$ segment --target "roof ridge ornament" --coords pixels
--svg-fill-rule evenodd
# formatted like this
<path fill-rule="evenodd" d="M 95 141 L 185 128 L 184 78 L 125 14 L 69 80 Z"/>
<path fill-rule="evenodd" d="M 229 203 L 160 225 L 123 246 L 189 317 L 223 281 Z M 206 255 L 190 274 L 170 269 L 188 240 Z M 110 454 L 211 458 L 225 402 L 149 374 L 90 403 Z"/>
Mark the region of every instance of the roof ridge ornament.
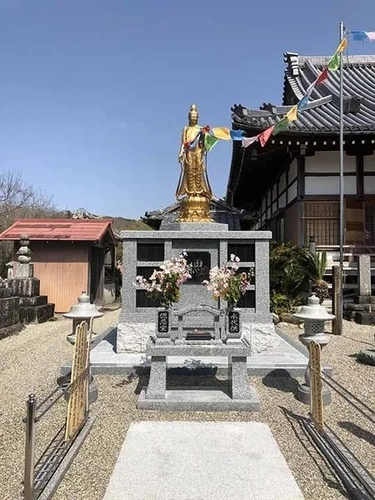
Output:
<path fill-rule="evenodd" d="M 284 52 L 284 62 L 288 64 L 290 71 L 291 69 L 291 75 L 295 77 L 299 76 L 299 54 L 294 52 Z"/>

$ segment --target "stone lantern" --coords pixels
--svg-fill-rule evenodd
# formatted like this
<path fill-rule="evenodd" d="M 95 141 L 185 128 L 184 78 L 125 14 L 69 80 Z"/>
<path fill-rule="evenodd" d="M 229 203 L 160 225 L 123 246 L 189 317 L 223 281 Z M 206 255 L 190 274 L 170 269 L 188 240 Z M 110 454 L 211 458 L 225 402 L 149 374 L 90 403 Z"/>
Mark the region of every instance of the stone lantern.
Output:
<path fill-rule="evenodd" d="M 308 299 L 308 305 L 302 306 L 299 312 L 293 314 L 294 317 L 304 322 L 304 333 L 299 335 L 299 339 L 303 345 L 309 348 L 309 344 L 313 341 L 319 344 L 321 348 L 328 344 L 329 338 L 325 333 L 325 321 L 331 321 L 336 317 L 333 315 L 328 313 L 325 308 L 319 304 L 319 298 L 313 293 Z M 298 388 L 297 396 L 300 401 L 306 404 L 310 404 L 310 359 L 305 372 L 305 383 L 300 385 Z M 326 385 L 323 384 L 323 403 L 327 405 L 331 403 L 331 394 Z"/>
<path fill-rule="evenodd" d="M 67 341 L 74 346 L 75 342 L 75 334 L 77 326 L 84 321 L 87 323 L 88 329 L 88 334 L 91 335 L 91 343 L 94 339 L 93 338 L 92 323 L 95 318 L 102 317 L 103 313 L 98 311 L 97 307 L 93 304 L 90 303 L 90 298 L 84 290 L 79 298 L 78 296 L 78 303 L 71 306 L 71 307 L 68 313 L 63 314 L 64 317 L 73 319 L 73 332 L 67 336 Z M 90 369 L 89 380 L 89 402 L 90 404 L 96 401 L 98 397 L 98 387 L 94 379 L 91 374 L 91 370 Z M 62 386 L 69 383 L 66 379 L 66 377 L 62 377 L 58 380 L 58 384 Z M 70 395 L 69 390 L 65 395 L 65 399 L 68 400 Z"/>
<path fill-rule="evenodd" d="M 78 303 L 71 306 L 71 307 L 68 313 L 63 314 L 64 317 L 73 319 L 73 326 L 72 333 L 67 336 L 67 340 L 72 344 L 76 343 L 75 342 L 75 335 L 76 327 L 83 321 L 87 322 L 88 330 L 91 334 L 91 341 L 93 341 L 92 323 L 95 318 L 102 317 L 103 313 L 98 311 L 97 307 L 93 304 L 90 303 L 90 298 L 84 290 L 81 295 L 78 299 Z"/>

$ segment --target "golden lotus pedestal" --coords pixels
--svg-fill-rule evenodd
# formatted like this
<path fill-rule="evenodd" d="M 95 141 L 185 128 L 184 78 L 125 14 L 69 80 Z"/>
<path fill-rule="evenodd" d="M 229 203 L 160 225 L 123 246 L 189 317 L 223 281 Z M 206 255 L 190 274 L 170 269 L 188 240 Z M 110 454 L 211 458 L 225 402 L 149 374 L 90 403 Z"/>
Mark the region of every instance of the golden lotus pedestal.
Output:
<path fill-rule="evenodd" d="M 210 214 L 210 199 L 204 196 L 198 195 L 191 195 L 181 200 L 180 209 L 180 215 L 178 219 L 179 222 L 212 222 L 213 220 Z"/>

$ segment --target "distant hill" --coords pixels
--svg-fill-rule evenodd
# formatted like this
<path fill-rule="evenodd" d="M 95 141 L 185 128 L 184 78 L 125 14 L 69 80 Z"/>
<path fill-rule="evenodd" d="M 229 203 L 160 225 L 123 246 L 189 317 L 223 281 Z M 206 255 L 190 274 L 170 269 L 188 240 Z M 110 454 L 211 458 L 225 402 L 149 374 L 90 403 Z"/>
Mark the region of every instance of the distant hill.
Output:
<path fill-rule="evenodd" d="M 153 229 L 142 221 L 140 220 L 131 219 L 127 219 L 122 217 L 114 217 L 113 220 L 113 227 L 115 231 L 130 230 L 153 230 Z M 111 217 L 104 217 L 107 218 L 113 218 Z"/>

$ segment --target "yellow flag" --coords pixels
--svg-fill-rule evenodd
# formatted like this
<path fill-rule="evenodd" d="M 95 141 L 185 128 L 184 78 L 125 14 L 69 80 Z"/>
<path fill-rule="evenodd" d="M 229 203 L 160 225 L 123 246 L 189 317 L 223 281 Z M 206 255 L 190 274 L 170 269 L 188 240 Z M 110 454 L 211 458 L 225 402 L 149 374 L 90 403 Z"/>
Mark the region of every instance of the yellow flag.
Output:
<path fill-rule="evenodd" d="M 286 119 L 291 122 L 297 119 L 298 109 L 298 105 L 294 105 L 285 116 Z"/>
<path fill-rule="evenodd" d="M 343 38 L 336 51 L 336 53 L 338 53 L 342 52 L 346 49 L 347 45 L 348 41 L 347 43 L 347 38 Z"/>
<path fill-rule="evenodd" d="M 218 139 L 225 140 L 231 140 L 230 130 L 228 128 L 224 127 L 215 127 L 211 129 L 211 131 L 212 135 Z"/>

